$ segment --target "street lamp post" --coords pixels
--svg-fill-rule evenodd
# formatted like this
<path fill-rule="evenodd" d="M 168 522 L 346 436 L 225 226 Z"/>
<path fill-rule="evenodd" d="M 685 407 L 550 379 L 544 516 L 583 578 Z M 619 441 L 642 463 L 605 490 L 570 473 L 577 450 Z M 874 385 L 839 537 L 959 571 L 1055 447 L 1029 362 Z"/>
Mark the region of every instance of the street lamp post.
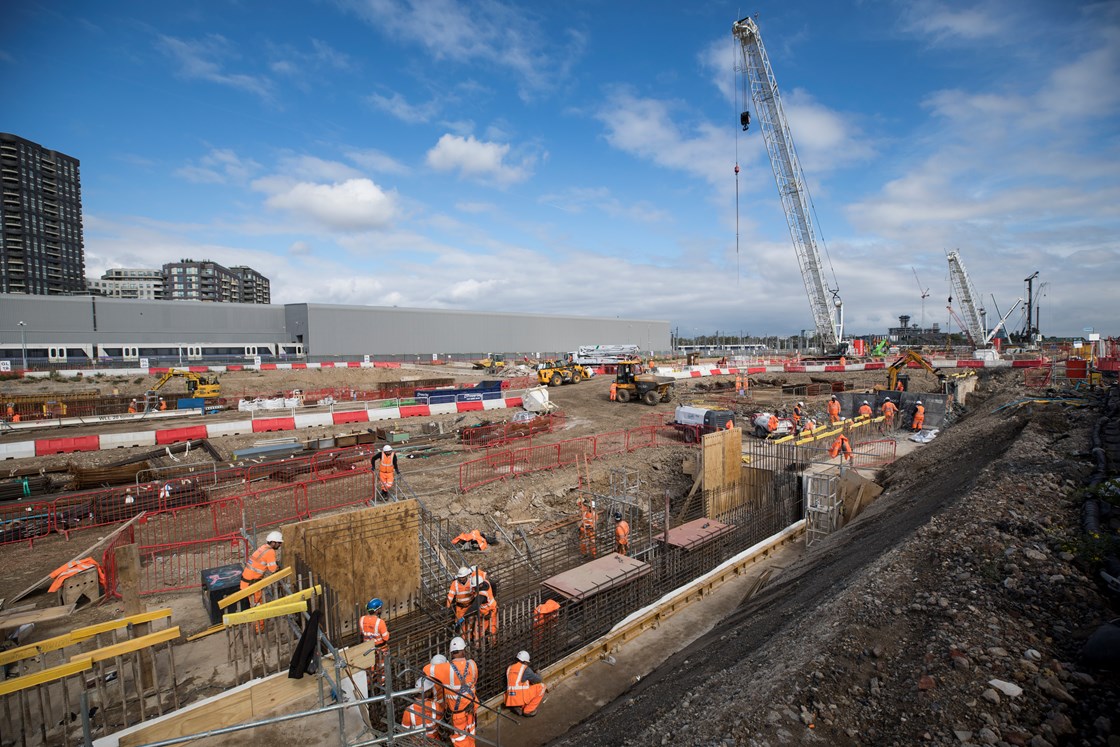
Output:
<path fill-rule="evenodd" d="M 26 323 L 23 321 L 19 321 L 18 325 L 20 329 L 22 353 L 22 366 L 24 371 L 28 370 L 26 339 L 25 332 Z"/>

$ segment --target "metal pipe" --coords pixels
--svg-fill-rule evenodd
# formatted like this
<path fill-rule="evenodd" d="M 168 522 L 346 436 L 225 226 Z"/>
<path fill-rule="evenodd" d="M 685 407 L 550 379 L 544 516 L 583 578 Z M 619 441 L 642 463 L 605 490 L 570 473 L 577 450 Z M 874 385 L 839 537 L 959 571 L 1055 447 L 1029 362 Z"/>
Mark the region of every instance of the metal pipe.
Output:
<path fill-rule="evenodd" d="M 386 700 L 389 696 L 379 695 L 345 703 L 338 703 L 321 707 L 317 709 L 282 715 L 260 720 L 193 734 L 175 737 L 160 741 L 142 744 L 137 747 L 168 747 L 172 745 L 190 741 L 223 735 L 312 716 L 381 701 Z M 414 695 L 421 692 L 417 687 L 393 694 L 397 696 Z"/>

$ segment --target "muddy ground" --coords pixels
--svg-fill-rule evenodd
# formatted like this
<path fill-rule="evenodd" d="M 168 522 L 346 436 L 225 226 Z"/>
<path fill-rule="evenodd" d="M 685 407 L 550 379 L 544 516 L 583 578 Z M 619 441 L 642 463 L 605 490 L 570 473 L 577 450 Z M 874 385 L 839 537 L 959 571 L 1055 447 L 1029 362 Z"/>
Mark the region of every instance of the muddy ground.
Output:
<path fill-rule="evenodd" d="M 1083 456 L 1086 430 L 1096 412 L 1055 406 L 993 410 L 1026 395 L 1018 372 L 983 373 L 980 393 L 941 437 L 883 471 L 878 479 L 889 489 L 868 513 L 775 577 L 767 589 L 563 741 L 571 745 L 986 744 L 1115 744 L 1120 718 L 1111 719 L 1118 692 L 1115 675 L 1084 672 L 1076 659 L 1081 641 L 1116 611 L 1083 566 L 1076 525 L 1077 490 L 1089 467 Z M 572 515 L 578 478 L 575 469 L 553 470 L 460 492 L 458 465 L 475 455 L 454 446 L 446 454 L 401 462 L 405 483 L 435 512 L 467 528 L 489 529 L 489 515 L 504 524 L 552 520 Z M 676 404 L 711 398 L 709 378 L 678 385 L 674 401 L 654 407 L 608 402 L 606 377 L 549 391 L 566 418 L 558 432 L 533 439 L 536 444 L 636 427 L 652 412 L 667 418 Z M 234 393 L 371 385 L 429 373 L 423 370 L 361 369 L 223 374 L 223 389 Z M 0 599 L 13 594 L 97 540 L 97 529 L 22 545 L 0 546 Z M 679 470 L 685 446 L 668 446 L 601 459 L 591 464 L 591 479 L 605 485 L 613 468 L 635 470 L 650 490 L 686 490 L 692 481 Z M 149 607 L 169 604 L 186 635 L 208 626 L 197 592 L 146 598 Z M 755 386 L 750 400 L 761 409 L 804 401 L 822 416 L 826 397 L 784 396 L 779 387 Z M 73 462 L 89 466 L 119 459 L 135 449 L 8 462 L 2 468 Z M 207 675 L 226 652 L 214 644 L 194 660 L 199 696 L 221 687 Z M 89 607 L 39 636 L 121 615 L 118 604 Z M 430 418 L 448 430 L 478 422 L 507 420 L 514 413 L 497 411 Z M 835 375 L 854 388 L 869 388 L 885 377 L 881 372 Z M 259 435 L 213 439 L 224 454 L 260 441 Z M 141 378 L 105 383 L 123 393 L 141 393 L 152 381 Z M 1011 699 L 986 683 L 997 678 L 1019 684 L 1024 693 Z M 934 377 L 915 370 L 911 385 L 922 392 L 936 390 Z M 769 384 L 810 382 L 805 374 L 764 375 Z M 303 438 L 350 433 L 361 429 L 328 428 L 297 432 Z M 436 373 L 474 382 L 478 374 L 443 366 Z M 89 381 L 36 383 L 42 387 L 86 386 Z M 422 422 L 400 421 L 400 426 L 419 434 Z M 499 544 L 491 562 L 513 551 Z"/>

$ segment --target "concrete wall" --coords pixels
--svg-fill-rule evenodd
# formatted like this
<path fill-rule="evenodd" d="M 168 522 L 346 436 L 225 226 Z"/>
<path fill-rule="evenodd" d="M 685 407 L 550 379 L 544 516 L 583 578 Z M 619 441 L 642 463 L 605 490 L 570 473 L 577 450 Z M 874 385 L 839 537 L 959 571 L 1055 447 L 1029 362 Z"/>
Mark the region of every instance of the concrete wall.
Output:
<path fill-rule="evenodd" d="M 311 356 L 359 353 L 392 354 L 518 352 L 528 353 L 569 351 L 586 344 L 635 343 L 643 349 L 666 350 L 670 347 L 669 321 L 659 321 L 455 311 L 310 304 L 306 306 Z M 289 321 L 299 322 L 300 314 L 289 315 Z"/>
<path fill-rule="evenodd" d="M 557 352 L 573 350 L 579 345 L 633 343 L 648 351 L 670 349 L 670 322 L 626 319 L 313 304 L 263 305 L 0 294 L 0 345 L 20 345 L 19 321 L 24 321 L 29 346 L 125 343 L 170 345 L 196 343 L 239 345 L 302 340 L 308 356 L 412 355 L 499 352 Z"/>
<path fill-rule="evenodd" d="M 880 407 L 888 396 L 900 409 L 896 420 L 908 429 L 916 410 L 916 403 L 919 399 L 925 408 L 924 429 L 941 428 L 945 423 L 950 405 L 950 396 L 925 392 L 898 392 L 876 391 L 871 393 L 849 392 L 836 393 L 841 405 L 841 415 L 848 419 L 856 417 L 860 406 L 864 400 L 868 401 L 876 418 L 880 413 Z"/>

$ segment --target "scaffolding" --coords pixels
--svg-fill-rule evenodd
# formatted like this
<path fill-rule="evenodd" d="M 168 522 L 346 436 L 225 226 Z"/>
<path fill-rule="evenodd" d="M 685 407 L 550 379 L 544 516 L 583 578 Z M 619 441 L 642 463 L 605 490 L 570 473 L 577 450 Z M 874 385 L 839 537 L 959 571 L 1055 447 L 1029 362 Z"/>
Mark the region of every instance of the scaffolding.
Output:
<path fill-rule="evenodd" d="M 838 498 L 839 475 L 831 473 L 805 474 L 806 516 L 806 525 L 805 542 L 808 549 L 818 540 L 836 531 L 840 526 L 841 505 Z"/>

